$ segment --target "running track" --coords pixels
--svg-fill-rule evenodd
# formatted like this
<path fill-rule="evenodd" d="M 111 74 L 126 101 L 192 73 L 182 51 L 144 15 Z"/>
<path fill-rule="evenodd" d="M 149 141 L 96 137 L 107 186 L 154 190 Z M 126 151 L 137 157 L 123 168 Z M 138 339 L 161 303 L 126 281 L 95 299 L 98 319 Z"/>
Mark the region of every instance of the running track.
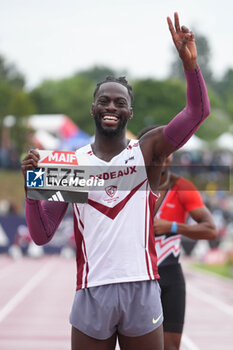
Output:
<path fill-rule="evenodd" d="M 56 256 L 44 257 L 38 260 L 28 258 L 24 258 L 18 261 L 14 261 L 6 255 L 0 255 L 0 350 L 70 350 L 70 326 L 68 320 L 69 314 L 73 299 L 75 287 L 75 260 L 69 260 Z M 188 264 L 184 261 L 184 266 L 187 284 L 187 306 L 186 323 L 183 336 L 181 350 L 233 350 L 233 282 L 200 272 L 193 272 L 188 268 Z"/>

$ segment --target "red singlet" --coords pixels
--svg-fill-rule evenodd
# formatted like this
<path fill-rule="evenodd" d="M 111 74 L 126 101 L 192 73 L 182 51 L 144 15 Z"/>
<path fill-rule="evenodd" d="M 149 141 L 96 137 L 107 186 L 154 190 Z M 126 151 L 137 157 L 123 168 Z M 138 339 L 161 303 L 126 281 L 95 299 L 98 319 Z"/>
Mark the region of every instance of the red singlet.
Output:
<path fill-rule="evenodd" d="M 175 221 L 178 223 L 185 223 L 189 212 L 195 209 L 200 208 L 204 206 L 201 196 L 199 192 L 196 188 L 189 180 L 179 177 L 177 181 L 173 187 L 168 191 L 163 200 L 155 216 L 157 218 L 171 221 Z M 167 233 L 167 234 L 155 237 L 156 245 L 156 249 L 158 260 L 158 266 L 178 263 L 179 258 L 181 246 L 181 235 L 172 233 Z"/>

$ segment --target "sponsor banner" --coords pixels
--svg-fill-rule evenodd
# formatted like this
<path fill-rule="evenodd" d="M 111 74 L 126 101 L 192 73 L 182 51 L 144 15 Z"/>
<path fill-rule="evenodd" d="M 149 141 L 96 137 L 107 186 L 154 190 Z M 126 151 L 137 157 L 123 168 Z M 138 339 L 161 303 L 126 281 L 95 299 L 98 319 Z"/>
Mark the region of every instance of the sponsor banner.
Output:
<path fill-rule="evenodd" d="M 39 150 L 40 158 L 39 165 L 42 166 L 46 165 L 50 166 L 53 165 L 57 166 L 60 165 L 67 166 L 71 165 L 72 166 L 76 166 L 80 164 L 86 165 L 88 164 L 83 163 L 83 159 L 81 159 L 81 155 L 79 159 L 80 160 L 78 160 L 75 152 L 67 151 L 55 151 Z"/>
<path fill-rule="evenodd" d="M 63 151 L 53 151 L 39 150 L 40 158 L 37 170 L 28 170 L 26 182 L 27 188 L 27 197 L 31 199 L 65 202 L 87 203 L 88 199 L 88 181 L 89 177 L 88 170 L 88 159 L 84 154 L 77 157 L 75 152 Z"/>

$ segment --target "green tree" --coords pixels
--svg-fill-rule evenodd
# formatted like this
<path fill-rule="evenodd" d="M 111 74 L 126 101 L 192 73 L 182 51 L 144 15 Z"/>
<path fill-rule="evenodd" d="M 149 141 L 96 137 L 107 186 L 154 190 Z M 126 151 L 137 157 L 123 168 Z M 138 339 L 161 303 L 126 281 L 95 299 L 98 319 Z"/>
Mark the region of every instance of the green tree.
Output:
<path fill-rule="evenodd" d="M 13 64 L 7 63 L 5 59 L 0 54 L 0 140 L 0 147 L 13 149 L 18 151 L 19 155 L 23 149 L 27 139 L 28 129 L 22 117 L 35 113 L 35 107 L 27 92 L 24 89 L 25 82 L 23 74 L 21 74 Z M 12 119 L 15 122 L 10 126 L 5 125 L 6 117 L 9 115 L 13 115 Z M 7 135 L 7 141 L 6 142 L 6 134 Z"/>
<path fill-rule="evenodd" d="M 9 114 L 10 114 L 9 111 L 8 107 L 12 98 L 12 88 L 10 84 L 7 80 L 0 80 L 0 120 L 5 116 Z"/>
<path fill-rule="evenodd" d="M 136 134 L 143 128 L 150 125 L 165 125 L 178 113 L 186 106 L 186 83 L 182 80 L 174 79 L 162 81 L 158 81 L 150 79 L 146 80 L 138 80 L 133 83 L 134 95 L 135 102 L 134 105 L 134 118 L 132 122 L 128 124 L 130 130 Z M 222 102 L 220 98 L 212 88 L 208 89 L 211 107 L 211 114 L 197 132 L 197 135 L 205 139 L 210 140 L 214 139 L 227 129 L 229 122 L 229 118 L 222 108 Z"/>
<path fill-rule="evenodd" d="M 226 96 L 230 93 L 228 92 L 233 90 L 233 70 L 232 68 L 228 68 L 223 76 L 221 80 L 216 83 L 217 90 L 220 96 L 224 99 L 226 98 Z"/>
<path fill-rule="evenodd" d="M 103 81 L 108 76 L 115 76 L 126 75 L 126 73 L 125 71 L 121 72 L 117 72 L 110 68 L 105 66 L 95 66 L 86 70 L 83 70 L 77 73 L 77 76 L 84 76 L 92 80 L 96 83 Z"/>
<path fill-rule="evenodd" d="M 20 73 L 17 69 L 14 64 L 10 64 L 6 62 L 5 58 L 1 55 L 0 56 L 0 79 L 3 80 L 8 81 L 11 86 L 17 88 L 23 88 L 25 84 L 25 80 L 23 74 Z"/>
<path fill-rule="evenodd" d="M 56 81 L 50 81 L 52 80 L 45 81 L 31 92 L 30 96 L 32 100 L 36 105 L 38 114 L 63 114 L 69 117 L 82 129 L 89 133 L 93 133 L 93 128 L 90 122 L 90 114 L 91 102 L 93 99 L 92 95 L 96 84 L 89 78 L 83 75 L 77 75 L 69 78 Z"/>
<path fill-rule="evenodd" d="M 12 114 L 17 117 L 29 115 L 35 111 L 35 107 L 28 94 L 24 89 L 25 80 L 22 74 L 17 71 L 16 67 L 12 64 L 8 64 L 4 58 L 0 54 L 0 119 L 4 118 L 7 115 Z"/>
<path fill-rule="evenodd" d="M 129 129 L 136 134 L 145 126 L 157 124 L 160 125 L 165 125 L 185 106 L 186 86 L 184 82 L 180 80 L 173 80 L 159 81 L 151 79 L 144 80 L 138 80 L 133 83 L 134 99 L 134 118 L 131 124 L 129 122 Z"/>
<path fill-rule="evenodd" d="M 224 107 L 231 117 L 231 123 L 233 119 L 233 98 L 232 100 L 233 92 L 233 69 L 231 68 L 229 68 L 225 73 L 222 78 L 221 80 L 216 83 L 216 89 L 218 92 L 223 102 L 223 105 Z"/>

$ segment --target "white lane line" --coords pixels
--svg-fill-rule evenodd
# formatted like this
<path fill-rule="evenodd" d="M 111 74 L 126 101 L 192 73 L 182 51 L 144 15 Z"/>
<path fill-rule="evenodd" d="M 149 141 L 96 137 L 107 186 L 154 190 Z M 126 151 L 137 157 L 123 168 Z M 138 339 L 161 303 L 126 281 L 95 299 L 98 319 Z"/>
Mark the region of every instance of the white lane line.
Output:
<path fill-rule="evenodd" d="M 183 332 L 181 340 L 182 344 L 184 344 L 187 349 L 190 350 L 201 350 L 200 348 L 196 346 L 192 340 L 185 334 Z"/>
<path fill-rule="evenodd" d="M 8 303 L 0 310 L 0 322 L 1 322 L 17 307 L 19 303 L 23 301 L 28 294 L 48 275 L 51 271 L 51 270 L 54 265 L 54 263 L 49 266 L 48 262 L 46 265 L 39 270 L 36 275 L 29 280 Z"/>
<path fill-rule="evenodd" d="M 223 302 L 219 299 L 209 294 L 204 292 L 200 289 L 195 287 L 192 285 L 188 290 L 188 294 L 195 296 L 197 298 L 198 298 L 204 302 L 208 303 L 221 311 L 225 312 L 226 313 L 231 316 L 233 316 L 233 307 Z"/>

